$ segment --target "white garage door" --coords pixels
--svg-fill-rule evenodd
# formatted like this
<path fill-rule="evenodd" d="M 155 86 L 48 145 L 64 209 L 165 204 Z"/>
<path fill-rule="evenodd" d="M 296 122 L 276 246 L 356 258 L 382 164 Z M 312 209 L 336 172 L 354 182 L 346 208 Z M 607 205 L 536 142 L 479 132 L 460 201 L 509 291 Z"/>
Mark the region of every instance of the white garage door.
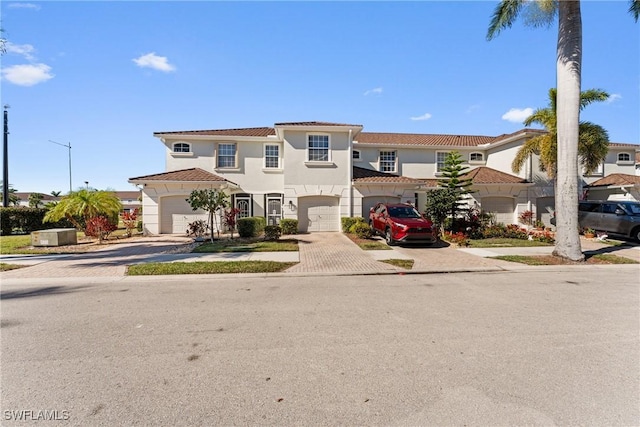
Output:
<path fill-rule="evenodd" d="M 507 225 L 516 223 L 514 216 L 514 208 L 515 206 L 513 198 L 505 197 L 486 197 L 481 199 L 481 207 L 483 211 L 494 214 L 497 222 Z"/>
<path fill-rule="evenodd" d="M 299 226 L 299 231 L 304 232 L 327 231 L 340 231 L 339 212 L 339 198 L 335 197 L 321 196 L 314 196 L 312 197 L 299 198 L 299 212 L 298 216 Z"/>
<path fill-rule="evenodd" d="M 196 220 L 201 219 L 207 222 L 207 216 L 206 212 L 199 210 L 194 212 L 186 200 L 187 196 L 170 196 L 160 199 L 161 216 L 160 223 L 160 234 L 186 234 L 188 224 Z"/>
<path fill-rule="evenodd" d="M 393 196 L 369 196 L 363 198 L 362 203 L 363 208 L 362 212 L 362 216 L 366 219 L 368 219 L 370 209 L 380 202 L 381 203 L 395 204 L 400 203 L 401 198 Z"/>

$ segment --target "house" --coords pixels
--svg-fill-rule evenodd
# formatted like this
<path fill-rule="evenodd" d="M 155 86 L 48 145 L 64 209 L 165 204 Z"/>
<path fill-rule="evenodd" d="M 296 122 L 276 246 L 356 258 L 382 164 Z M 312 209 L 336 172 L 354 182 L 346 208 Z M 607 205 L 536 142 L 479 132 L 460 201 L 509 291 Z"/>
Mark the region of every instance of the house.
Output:
<path fill-rule="evenodd" d="M 455 150 L 461 153 L 473 179 L 472 203 L 493 214 L 499 222 L 516 224 L 519 212 L 533 210 L 537 218 L 547 223 L 554 208 L 553 183 L 540 168 L 534 156 L 518 174 L 511 172 L 511 162 L 518 150 L 526 140 L 545 131 L 528 129 L 497 136 L 447 135 L 363 132 L 363 125 L 320 122 L 277 123 L 272 127 L 186 131 L 154 132 L 166 149 L 166 166 L 164 172 L 132 178 L 128 180 L 142 190 L 143 220 L 146 234 L 184 233 L 188 224 L 196 219 L 206 219 L 205 212 L 192 210 L 186 201 L 192 190 L 209 188 L 221 190 L 230 195 L 232 205 L 240 210 L 239 217 L 262 216 L 272 225 L 284 218 L 298 219 L 300 232 L 340 231 L 340 216 L 368 216 L 369 208 L 379 201 L 411 203 L 423 211 L 428 192 L 436 188 L 447 153 Z M 634 174 L 638 145 L 611 143 L 609 155 L 602 168 L 593 175 L 583 177 L 583 185 L 588 185 L 609 174 Z"/>

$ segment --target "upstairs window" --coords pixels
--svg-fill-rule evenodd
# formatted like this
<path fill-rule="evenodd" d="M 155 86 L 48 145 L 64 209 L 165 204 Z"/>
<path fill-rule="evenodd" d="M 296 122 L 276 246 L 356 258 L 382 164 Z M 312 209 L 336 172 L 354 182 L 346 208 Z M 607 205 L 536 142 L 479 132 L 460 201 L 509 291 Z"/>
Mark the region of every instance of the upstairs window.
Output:
<path fill-rule="evenodd" d="M 274 168 L 276 169 L 280 167 L 279 160 L 280 160 L 279 153 L 279 145 L 265 145 L 265 168 Z"/>
<path fill-rule="evenodd" d="M 174 143 L 173 146 L 173 152 L 178 153 L 188 153 L 191 151 L 190 148 L 190 144 L 182 142 L 178 143 Z"/>
<path fill-rule="evenodd" d="M 617 162 L 630 162 L 631 160 L 631 155 L 628 153 L 618 153 L 617 158 Z"/>
<path fill-rule="evenodd" d="M 361 154 L 359 150 L 353 150 L 352 153 L 352 158 L 354 161 L 358 161 L 361 160 Z"/>
<path fill-rule="evenodd" d="M 217 168 L 236 168 L 236 155 L 237 151 L 235 143 L 220 143 L 218 145 Z"/>
<path fill-rule="evenodd" d="M 471 162 L 482 162 L 484 161 L 484 157 L 483 153 L 477 152 L 470 153 L 469 160 Z"/>
<path fill-rule="evenodd" d="M 313 162 L 326 162 L 330 161 L 329 154 L 329 135 L 308 135 L 308 161 Z"/>
<path fill-rule="evenodd" d="M 445 160 L 448 154 L 448 152 L 436 152 L 436 172 L 441 172 L 445 165 Z"/>
<path fill-rule="evenodd" d="M 396 151 L 380 151 L 379 156 L 379 170 L 382 172 L 396 172 Z"/>

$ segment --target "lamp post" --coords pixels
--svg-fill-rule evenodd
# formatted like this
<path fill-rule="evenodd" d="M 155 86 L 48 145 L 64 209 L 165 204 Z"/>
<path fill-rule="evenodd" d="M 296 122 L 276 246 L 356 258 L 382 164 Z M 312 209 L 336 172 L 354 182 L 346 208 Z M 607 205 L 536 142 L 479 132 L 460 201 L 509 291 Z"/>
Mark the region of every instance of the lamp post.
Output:
<path fill-rule="evenodd" d="M 72 191 L 72 177 L 71 156 L 71 146 L 70 142 L 66 145 L 52 140 L 48 140 L 49 142 L 68 148 L 68 153 L 69 173 L 69 193 L 73 192 Z"/>
<path fill-rule="evenodd" d="M 89 181 L 84 181 L 84 182 L 86 186 L 87 191 L 89 188 Z"/>
<path fill-rule="evenodd" d="M 9 189 L 8 166 L 8 111 L 9 105 L 4 105 L 4 126 L 3 149 L 3 207 L 9 207 Z"/>

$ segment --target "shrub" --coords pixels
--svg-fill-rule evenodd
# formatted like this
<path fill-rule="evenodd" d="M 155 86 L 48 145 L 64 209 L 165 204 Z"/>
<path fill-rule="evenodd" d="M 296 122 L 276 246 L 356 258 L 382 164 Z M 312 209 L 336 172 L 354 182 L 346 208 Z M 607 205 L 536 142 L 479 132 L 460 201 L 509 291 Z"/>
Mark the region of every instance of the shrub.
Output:
<path fill-rule="evenodd" d="M 97 237 L 100 242 L 104 239 L 108 238 L 111 232 L 117 230 L 117 223 L 115 223 L 111 220 L 104 216 L 100 215 L 92 218 L 87 221 L 85 231 L 85 235 L 92 237 Z"/>
<path fill-rule="evenodd" d="M 519 214 L 519 219 L 520 223 L 531 226 L 533 222 L 533 212 L 530 210 L 525 210 Z"/>
<path fill-rule="evenodd" d="M 132 211 L 122 213 L 121 218 L 126 230 L 127 237 L 132 237 L 133 231 L 137 226 L 138 220 L 138 210 L 137 208 Z"/>
<path fill-rule="evenodd" d="M 280 226 L 276 225 L 269 225 L 271 226 L 266 226 L 264 230 L 264 239 L 267 240 L 278 240 L 280 237 L 282 233 L 282 229 Z"/>
<path fill-rule="evenodd" d="M 280 225 L 282 229 L 282 234 L 289 235 L 293 234 L 297 234 L 298 230 L 298 220 L 294 219 L 282 219 L 280 223 Z"/>
<path fill-rule="evenodd" d="M 264 217 L 250 217 L 246 218 L 240 218 L 237 223 L 238 234 L 242 237 L 248 238 L 249 237 L 255 237 L 264 231 L 266 225 L 266 221 Z"/>
<path fill-rule="evenodd" d="M 514 224 L 506 225 L 498 224 L 497 225 L 493 225 L 482 230 L 482 238 L 509 238 L 520 239 L 524 240 L 528 239 L 528 231 Z"/>
<path fill-rule="evenodd" d="M 351 227 L 355 224 L 359 222 L 366 223 L 367 221 L 362 217 L 341 217 L 341 223 L 343 232 L 350 232 Z"/>
<path fill-rule="evenodd" d="M 459 246 L 469 246 L 470 242 L 469 241 L 469 237 L 465 234 L 461 232 L 451 233 L 453 232 L 445 231 L 442 236 L 443 240 L 456 244 Z"/>
<path fill-rule="evenodd" d="M 205 233 L 207 229 L 207 225 L 205 221 L 203 220 L 196 220 L 188 224 L 187 229 L 187 236 L 189 236 L 193 235 L 197 237 L 202 237 Z"/>
<path fill-rule="evenodd" d="M 14 230 L 19 230 L 24 233 L 30 233 L 36 230 L 56 228 L 72 228 L 74 227 L 68 220 L 64 219 L 56 222 L 48 223 L 43 223 L 43 219 L 48 209 L 42 208 L 12 207 L 2 208 L 0 210 L 0 231 L 2 235 L 8 235 L 12 234 Z"/>
<path fill-rule="evenodd" d="M 349 228 L 349 233 L 355 234 L 359 238 L 364 239 L 368 239 L 372 237 L 372 231 L 368 224 L 362 221 L 363 222 L 356 222 Z"/>

